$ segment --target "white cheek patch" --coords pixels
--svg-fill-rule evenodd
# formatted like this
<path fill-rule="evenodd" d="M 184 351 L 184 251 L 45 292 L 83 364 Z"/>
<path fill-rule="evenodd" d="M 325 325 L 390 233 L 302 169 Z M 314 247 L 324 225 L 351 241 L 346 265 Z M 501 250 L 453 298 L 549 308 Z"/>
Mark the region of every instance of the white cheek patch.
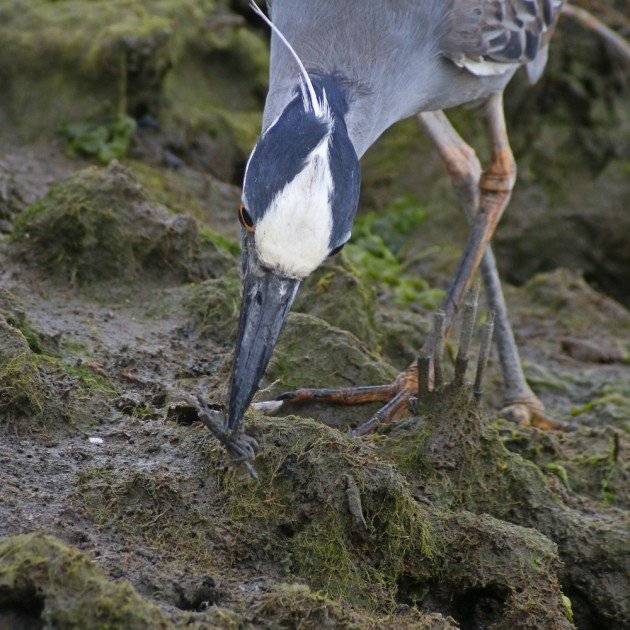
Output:
<path fill-rule="evenodd" d="M 313 272 L 329 254 L 329 245 L 333 224 L 332 211 L 330 201 L 333 190 L 333 181 L 328 158 L 329 133 L 310 155 L 303 170 L 275 196 L 263 217 L 256 225 L 255 240 L 258 256 L 264 265 L 287 277 L 302 278 Z"/>

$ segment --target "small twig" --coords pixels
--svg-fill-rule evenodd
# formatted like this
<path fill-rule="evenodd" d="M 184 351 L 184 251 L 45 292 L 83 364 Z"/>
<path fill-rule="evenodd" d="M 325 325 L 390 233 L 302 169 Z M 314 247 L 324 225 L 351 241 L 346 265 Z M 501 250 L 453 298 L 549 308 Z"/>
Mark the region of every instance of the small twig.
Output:
<path fill-rule="evenodd" d="M 363 512 L 360 491 L 352 475 L 347 474 L 344 475 L 346 482 L 346 494 L 348 501 L 348 507 L 350 512 L 358 526 L 362 529 L 367 530 L 368 528 Z"/>
<path fill-rule="evenodd" d="M 608 44 L 628 63 L 630 63 L 630 44 L 621 36 L 591 14 L 585 10 L 566 3 L 562 9 L 563 13 L 575 20 L 582 26 L 587 29 L 592 31 L 598 35 Z"/>
<path fill-rule="evenodd" d="M 487 318 L 482 330 L 482 335 L 481 344 L 473 392 L 475 398 L 479 403 L 482 393 L 482 386 L 484 374 L 486 369 L 491 349 L 494 327 L 495 311 L 492 310 L 488 313 Z"/>

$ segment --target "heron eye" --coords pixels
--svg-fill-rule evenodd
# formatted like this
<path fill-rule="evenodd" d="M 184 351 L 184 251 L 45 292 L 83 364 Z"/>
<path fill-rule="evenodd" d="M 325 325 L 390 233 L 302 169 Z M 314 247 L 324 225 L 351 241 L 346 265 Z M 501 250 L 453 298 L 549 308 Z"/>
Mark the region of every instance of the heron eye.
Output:
<path fill-rule="evenodd" d="M 335 256 L 337 254 L 343 249 L 346 243 L 343 243 L 335 248 L 329 253 L 329 257 Z"/>
<path fill-rule="evenodd" d="M 245 229 L 249 232 L 254 232 L 255 228 L 253 220 L 251 216 L 243 204 L 240 204 L 238 211 L 239 218 L 240 222 Z"/>

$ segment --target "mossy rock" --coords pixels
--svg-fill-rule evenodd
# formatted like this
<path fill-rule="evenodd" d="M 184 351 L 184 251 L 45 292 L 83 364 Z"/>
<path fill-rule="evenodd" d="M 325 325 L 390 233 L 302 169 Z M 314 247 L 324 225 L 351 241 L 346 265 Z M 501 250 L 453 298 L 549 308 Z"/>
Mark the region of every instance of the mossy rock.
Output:
<path fill-rule="evenodd" d="M 133 175 L 154 201 L 164 205 L 177 214 L 190 214 L 211 230 L 210 236 L 223 238 L 225 247 L 236 256 L 240 255 L 241 226 L 236 212 L 241 199 L 241 188 L 219 180 L 207 172 L 190 169 L 165 169 L 135 160 L 125 162 L 132 170 Z"/>
<path fill-rule="evenodd" d="M 0 366 L 4 366 L 12 359 L 16 356 L 30 352 L 29 344 L 22 332 L 8 323 L 4 317 L 0 314 Z"/>
<path fill-rule="evenodd" d="M 223 278 L 209 280 L 186 287 L 185 291 L 184 306 L 191 316 L 189 322 L 185 325 L 185 329 L 227 347 L 233 345 L 236 336 L 241 298 L 241 284 L 239 278 L 235 275 L 226 274 Z"/>
<path fill-rule="evenodd" d="M 525 373 L 530 384 L 546 403 L 550 412 L 578 426 L 599 427 L 611 426 L 627 433 L 630 428 L 630 381 L 627 373 L 628 349 L 626 340 L 630 337 L 630 313 L 619 303 L 589 286 L 580 273 L 570 269 L 557 269 L 552 272 L 539 274 L 519 288 L 506 286 L 505 294 L 515 326 L 517 340 L 523 351 Z"/>
<path fill-rule="evenodd" d="M 265 390 L 258 395 L 261 399 L 270 398 L 284 391 L 301 387 L 337 387 L 357 385 L 390 383 L 398 373 L 365 343 L 346 330 L 336 327 L 314 315 L 299 313 L 289 313 L 261 387 Z M 240 279 L 234 275 L 227 275 L 220 279 L 210 280 L 186 287 L 184 305 L 191 317 L 181 330 L 188 335 L 198 335 L 231 350 L 235 341 L 241 298 Z M 365 297 L 354 276 L 341 272 L 339 282 L 343 284 L 348 282 L 355 294 L 358 318 L 351 313 L 336 313 L 337 291 L 321 296 L 315 292 L 317 301 L 322 296 L 322 301 L 313 308 L 337 322 L 356 327 L 361 319 L 367 324 Z M 336 423 L 360 419 L 367 412 L 349 408 L 313 406 L 308 411 L 324 421 Z M 308 308 L 311 303 L 308 293 L 297 308 Z M 374 331 L 369 329 L 363 333 L 373 340 Z"/>
<path fill-rule="evenodd" d="M 88 152 L 107 162 L 125 152 L 136 120 L 158 120 L 171 148 L 191 165 L 207 169 L 224 178 L 236 180 L 260 130 L 263 98 L 267 82 L 268 48 L 263 37 L 248 28 L 243 18 L 233 13 L 227 0 L 114 0 L 110 2 L 33 0 L 26 5 L 16 1 L 5 3 L 0 11 L 0 38 L 4 43 L 0 56 L 0 108 L 9 123 L 0 131 L 10 139 L 24 142 L 55 134 L 60 129 L 70 130 L 71 144 L 80 150 L 88 138 Z M 111 135 L 111 119 L 126 120 L 126 132 L 110 147 L 102 136 Z M 93 141 L 101 142 L 102 146 L 92 150 Z"/>
<path fill-rule="evenodd" d="M 54 132 L 60 123 L 70 119 L 83 118 L 106 105 L 131 112 L 155 109 L 162 80 L 172 61 L 175 45 L 174 33 L 201 17 L 201 4 L 182 0 L 164 0 L 153 3 L 150 8 L 142 1 L 92 2 L 88 1 L 54 2 L 35 0 L 26 5 L 16 2 L 4 3 L 0 21 L 0 38 L 4 41 L 0 77 L 4 86 L 0 105 L 15 126 L 19 139 L 31 139 L 41 134 Z"/>
<path fill-rule="evenodd" d="M 499 519 L 535 529 L 557 543 L 564 566 L 559 573 L 564 591 L 571 599 L 578 624 L 593 624 L 597 627 L 616 627 L 628 614 L 628 533 L 622 518 L 599 518 L 577 511 L 575 502 L 566 499 L 560 484 L 547 479 L 538 467 L 506 449 L 495 429 L 483 420 L 468 391 L 454 388 L 446 390 L 419 404 L 419 415 L 393 427 L 387 439 L 377 444 L 382 455 L 396 462 L 418 494 L 435 504 L 451 510 L 467 509 L 478 514 L 490 514 Z"/>
<path fill-rule="evenodd" d="M 112 582 L 83 554 L 66 546 L 54 537 L 39 533 L 33 533 L 6 538 L 0 542 L 0 625 L 3 617 L 35 627 L 80 628 L 114 628 L 165 629 L 171 626 L 157 607 L 143 600 L 128 582 Z"/>
<path fill-rule="evenodd" d="M 424 343 L 427 335 L 431 330 L 432 325 L 429 317 L 420 314 L 408 309 L 407 310 L 381 305 L 376 309 L 375 320 L 376 326 L 380 336 L 381 344 L 381 351 L 384 357 L 402 371 L 416 360 L 420 349 Z"/>
<path fill-rule="evenodd" d="M 262 122 L 261 112 L 267 85 L 269 53 L 265 40 L 245 26 L 244 22 L 223 9 L 219 14 L 206 17 L 207 28 L 194 37 L 188 38 L 179 59 L 165 79 L 164 100 L 166 104 L 161 118 L 171 146 L 189 165 L 204 171 L 208 170 L 221 179 L 240 184 L 243 167 L 259 135 Z"/>
<path fill-rule="evenodd" d="M 385 362 L 357 339 L 354 335 L 331 325 L 316 316 L 300 313 L 292 313 L 288 317 L 270 366 L 268 377 L 269 382 L 281 377 L 283 387 L 295 388 L 301 386 L 314 387 L 325 382 L 330 386 L 349 386 L 363 384 L 381 384 L 392 381 L 397 375 L 396 370 Z"/>
<path fill-rule="evenodd" d="M 318 630 L 324 627 L 331 627 L 350 630 L 379 630 L 386 627 L 394 627 L 401 630 L 455 630 L 458 626 L 452 621 L 439 614 L 425 613 L 413 608 L 408 607 L 390 615 L 370 614 L 328 598 L 319 592 L 311 590 L 308 586 L 296 583 L 279 584 L 272 592 L 263 594 L 255 600 L 252 607 L 255 613 L 251 620 L 256 625 L 260 624 L 265 627 L 298 627 L 310 630 Z"/>
<path fill-rule="evenodd" d="M 191 217 L 171 214 L 162 206 L 153 203 L 125 168 L 115 162 L 106 168 L 90 167 L 55 185 L 43 199 L 29 208 L 18 217 L 13 234 L 14 247 L 18 256 L 35 264 L 46 273 L 83 284 L 101 280 L 132 279 L 143 273 L 152 272 L 160 277 L 169 276 L 176 279 L 187 280 L 218 276 L 233 263 L 231 257 L 209 239 L 201 236 L 196 222 Z"/>
<path fill-rule="evenodd" d="M 161 559 L 173 568 L 187 566 L 200 570 L 212 565 L 212 536 L 199 536 L 198 531 L 212 531 L 212 521 L 200 512 L 196 506 L 188 503 L 181 487 L 181 479 L 156 471 L 129 470 L 126 474 L 104 468 L 92 468 L 79 474 L 74 501 L 87 514 L 98 528 L 117 528 L 130 540 L 141 541 L 145 545 L 159 552 Z"/>
<path fill-rule="evenodd" d="M 375 328 L 374 317 L 374 304 L 376 297 L 374 289 L 362 282 L 344 257 L 341 256 L 333 260 L 325 262 L 320 268 L 305 280 L 299 290 L 292 311 L 306 313 L 322 319 L 337 328 L 350 332 L 370 348 L 376 350 L 378 346 L 378 334 Z"/>
<path fill-rule="evenodd" d="M 38 355 L 29 351 L 15 355 L 0 366 L 0 410 L 3 422 L 29 430 L 49 430 L 54 423 L 57 431 L 71 430 L 98 424 L 108 416 L 108 402 L 115 392 L 115 388 L 100 376 L 90 374 L 89 370 L 77 369 L 73 375 L 56 359 L 42 355 Z"/>
<path fill-rule="evenodd" d="M 231 613 L 257 626 L 272 627 L 298 620 L 315 629 L 325 615 L 343 628 L 397 627 L 439 630 L 483 622 L 488 628 L 528 627 L 570 628 L 557 579 L 559 564 L 555 545 L 537 531 L 469 512 L 444 510 L 421 500 L 395 465 L 380 458 L 373 447 L 320 423 L 295 417 L 270 419 L 251 411 L 245 428 L 262 446 L 254 464 L 260 480 L 254 481 L 237 469 L 225 466 L 225 458 L 212 437 L 170 428 L 149 428 L 143 440 L 150 449 L 168 439 L 175 467 L 148 468 L 141 462 L 122 472 L 113 466 L 84 469 L 79 475 L 71 503 L 104 537 L 124 538 L 132 549 L 152 550 L 169 576 L 184 571 L 194 579 L 201 574 L 232 575 L 233 567 L 252 568 L 258 588 L 253 593 L 236 587 L 230 577 L 222 586 L 233 592 L 219 597 L 230 602 Z"/>
<path fill-rule="evenodd" d="M 626 288 L 630 283 L 630 257 L 627 246 L 630 235 L 630 219 L 624 209 L 627 204 L 627 183 L 630 176 L 630 162 L 613 161 L 594 179 L 567 187 L 569 200 L 563 204 L 546 203 L 544 212 L 525 212 L 525 206 L 539 205 L 541 201 L 532 195 L 507 214 L 506 225 L 500 230 L 495 249 L 506 279 L 514 284 L 522 284 L 538 273 L 561 267 L 580 270 L 588 281 L 626 305 L 630 305 Z"/>
<path fill-rule="evenodd" d="M 38 354 L 51 353 L 53 344 L 41 333 L 26 315 L 20 302 L 10 291 L 0 287 L 0 364 L 15 354 L 20 353 L 29 349 Z M 27 343 L 27 348 L 22 347 L 22 340 L 16 341 L 16 329 Z M 21 352 L 11 352 L 12 340 L 18 344 L 14 349 L 21 348 Z"/>
<path fill-rule="evenodd" d="M 63 433 L 102 422 L 109 413 L 108 405 L 115 392 L 114 386 L 101 376 L 84 367 L 64 365 L 59 359 L 33 352 L 26 337 L 15 327 L 10 325 L 0 314 L 0 424 L 33 432 L 41 431 L 45 433 L 53 428 Z"/>
<path fill-rule="evenodd" d="M 582 497 L 586 497 L 597 503 L 599 509 L 605 509 L 608 505 L 627 509 L 630 505 L 630 466 L 624 455 L 628 448 L 627 437 L 621 432 L 607 427 L 599 428 L 580 427 L 576 432 L 532 432 L 512 425 L 508 427 L 501 423 L 502 439 L 509 450 L 516 452 L 533 462 L 548 475 L 555 476 L 568 491 Z"/>
<path fill-rule="evenodd" d="M 630 313 L 618 303 L 603 294 L 596 291 L 585 281 L 581 272 L 561 267 L 551 272 L 538 274 L 523 287 L 532 309 L 551 311 L 548 315 L 553 317 L 565 326 L 561 329 L 562 334 L 583 334 L 588 331 L 599 330 L 623 335 L 630 330 Z"/>

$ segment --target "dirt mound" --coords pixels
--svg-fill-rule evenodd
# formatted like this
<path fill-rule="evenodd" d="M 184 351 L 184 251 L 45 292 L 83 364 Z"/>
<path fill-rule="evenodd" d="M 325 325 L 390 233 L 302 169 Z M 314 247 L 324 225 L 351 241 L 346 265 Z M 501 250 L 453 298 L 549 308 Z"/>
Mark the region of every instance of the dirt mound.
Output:
<path fill-rule="evenodd" d="M 232 262 L 231 258 L 210 239 L 202 236 L 195 220 L 188 216 L 170 214 L 167 209 L 150 201 L 147 195 L 123 166 L 115 162 L 104 168 L 90 167 L 55 185 L 43 199 L 31 206 L 17 218 L 13 238 L 17 255 L 51 274 L 84 284 L 97 281 L 136 277 L 141 273 L 152 273 L 183 280 L 189 280 L 219 276 Z"/>

